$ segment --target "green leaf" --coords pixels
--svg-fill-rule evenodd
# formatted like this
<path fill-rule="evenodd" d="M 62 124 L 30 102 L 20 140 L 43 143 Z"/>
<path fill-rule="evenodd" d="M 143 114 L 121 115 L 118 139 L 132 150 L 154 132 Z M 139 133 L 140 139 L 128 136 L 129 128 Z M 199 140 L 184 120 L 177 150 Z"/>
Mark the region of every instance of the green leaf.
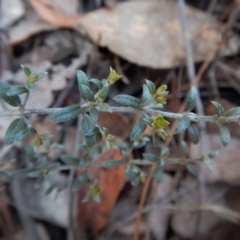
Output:
<path fill-rule="evenodd" d="M 187 99 L 186 107 L 186 111 L 192 111 L 195 107 L 197 99 L 198 94 L 197 90 L 193 85 L 189 91 Z"/>
<path fill-rule="evenodd" d="M 40 136 L 41 140 L 44 140 L 42 141 L 47 140 L 54 138 L 53 137 L 53 135 L 51 134 L 41 134 Z"/>
<path fill-rule="evenodd" d="M 82 131 L 84 134 L 85 135 L 90 131 L 94 129 L 95 126 L 94 125 L 90 118 L 91 117 L 87 117 L 87 116 L 83 118 L 81 123 L 81 127 Z"/>
<path fill-rule="evenodd" d="M 185 141 L 181 141 L 181 148 L 182 152 L 185 157 L 188 156 L 189 152 L 188 146 L 186 142 Z"/>
<path fill-rule="evenodd" d="M 61 165 L 60 163 L 55 163 L 51 164 L 48 168 L 49 171 L 54 171 L 58 169 Z"/>
<path fill-rule="evenodd" d="M 235 107 L 231 109 L 222 114 L 222 116 L 223 116 L 227 117 L 240 115 L 240 107 Z"/>
<path fill-rule="evenodd" d="M 75 181 L 73 185 L 72 190 L 75 192 L 79 190 L 84 184 L 89 182 L 89 178 L 87 172 L 85 172 L 81 174 Z"/>
<path fill-rule="evenodd" d="M 27 128 L 23 130 L 22 131 L 15 135 L 15 137 L 14 141 L 21 141 L 26 138 L 30 135 L 29 129 Z"/>
<path fill-rule="evenodd" d="M 79 90 L 82 98 L 87 101 L 93 102 L 94 100 L 94 95 L 93 93 L 89 87 L 89 86 L 82 84 L 79 85 Z"/>
<path fill-rule="evenodd" d="M 149 89 L 147 85 L 145 83 L 143 86 L 142 101 L 144 103 L 150 101 L 152 98 L 152 94 L 151 94 Z"/>
<path fill-rule="evenodd" d="M 106 103 L 99 103 L 98 106 L 100 111 L 107 112 L 108 112 L 112 113 L 111 107 Z"/>
<path fill-rule="evenodd" d="M 7 92 L 7 96 L 15 96 L 23 94 L 29 91 L 28 90 L 28 89 L 24 87 L 16 87 L 12 88 Z"/>
<path fill-rule="evenodd" d="M 137 178 L 138 178 L 138 169 L 134 167 L 130 167 L 128 166 L 125 171 L 125 175 L 127 180 L 132 182 L 133 181 Z"/>
<path fill-rule="evenodd" d="M 13 172 L 13 176 L 15 177 L 22 178 L 27 177 L 29 173 L 34 171 L 34 169 L 32 168 L 26 168 L 24 169 L 20 169 Z"/>
<path fill-rule="evenodd" d="M 109 87 L 106 85 L 104 86 L 99 90 L 97 94 L 97 98 L 99 98 L 103 100 L 107 97 L 109 91 Z"/>
<path fill-rule="evenodd" d="M 18 119 L 13 120 L 11 124 L 9 126 L 6 132 L 5 136 L 5 140 L 6 144 L 12 144 L 14 142 L 16 135 L 22 131 L 26 126 L 26 125 L 23 119 L 18 118 Z"/>
<path fill-rule="evenodd" d="M 161 138 L 156 131 L 155 133 L 154 131 L 153 136 L 153 145 L 156 146 L 160 145 L 161 141 Z"/>
<path fill-rule="evenodd" d="M 36 81 L 38 81 L 44 78 L 48 73 L 49 72 L 42 72 L 38 74 L 37 74 L 35 78 L 36 78 Z"/>
<path fill-rule="evenodd" d="M 141 118 L 140 118 L 135 125 L 130 135 L 130 140 L 132 141 L 137 139 L 142 136 L 142 135 L 147 127 L 147 123 Z"/>
<path fill-rule="evenodd" d="M 188 133 L 192 142 L 195 144 L 198 144 L 199 142 L 199 133 L 197 128 L 194 124 L 190 124 L 187 130 L 188 130 Z"/>
<path fill-rule="evenodd" d="M 128 107 L 139 108 L 140 104 L 140 100 L 134 97 L 129 95 L 121 94 L 122 95 L 117 95 L 117 96 L 113 98 L 116 102 L 120 104 Z"/>
<path fill-rule="evenodd" d="M 100 90 L 103 86 L 103 83 L 99 80 L 95 78 L 91 79 L 88 81 L 94 83 Z"/>
<path fill-rule="evenodd" d="M 111 168 L 118 167 L 123 164 L 123 161 L 121 160 L 110 160 L 112 161 L 107 161 L 102 164 L 103 167 L 106 168 Z"/>
<path fill-rule="evenodd" d="M 155 155 L 147 153 L 144 153 L 143 155 L 144 159 L 145 159 L 151 162 L 157 162 L 158 160 L 158 159 Z"/>
<path fill-rule="evenodd" d="M 27 87 L 30 93 L 33 93 L 35 90 L 35 84 L 30 82 L 31 81 L 27 81 Z"/>
<path fill-rule="evenodd" d="M 218 117 L 220 117 L 222 114 L 224 110 L 223 106 L 219 103 L 215 101 L 211 101 L 212 104 L 214 105 L 215 109 L 216 112 Z"/>
<path fill-rule="evenodd" d="M 40 177 L 43 173 L 43 171 L 41 170 L 35 170 L 29 173 L 28 174 L 29 177 L 36 178 Z"/>
<path fill-rule="evenodd" d="M 144 117 L 144 118 L 141 119 L 144 120 L 147 124 L 151 126 L 154 121 L 153 119 Z"/>
<path fill-rule="evenodd" d="M 45 178 L 43 175 L 39 177 L 36 181 L 34 185 L 35 189 L 36 188 L 42 187 L 41 186 L 43 183 L 45 179 Z"/>
<path fill-rule="evenodd" d="M 156 91 L 156 88 L 154 84 L 154 83 L 149 80 L 144 80 L 146 81 L 146 85 L 147 85 L 152 96 Z"/>
<path fill-rule="evenodd" d="M 89 148 L 93 147 L 93 146 L 101 141 L 102 137 L 101 132 L 100 134 L 99 129 L 98 132 L 96 134 L 88 136 L 85 135 L 85 139 L 86 143 Z M 99 128 L 95 128 L 97 129 Z"/>
<path fill-rule="evenodd" d="M 73 105 L 66 107 L 61 110 L 58 111 L 52 115 L 50 119 L 54 122 L 58 123 L 63 122 L 65 122 L 75 118 L 81 113 L 81 107 L 78 105 Z"/>
<path fill-rule="evenodd" d="M 69 155 L 63 155 L 59 158 L 66 164 L 69 165 L 73 165 L 77 166 L 79 162 L 79 159 L 76 158 Z"/>
<path fill-rule="evenodd" d="M 27 66 L 21 65 L 22 68 L 26 77 L 29 77 L 31 75 L 31 71 Z"/>
<path fill-rule="evenodd" d="M 182 117 L 181 117 L 176 127 L 175 132 L 177 134 L 184 132 L 189 126 L 190 124 L 190 118 L 185 115 Z"/>
<path fill-rule="evenodd" d="M 186 166 L 188 171 L 193 175 L 196 176 L 198 176 L 198 171 L 196 167 L 195 166 L 191 164 L 187 164 L 187 166 Z"/>
<path fill-rule="evenodd" d="M 94 125 L 97 123 L 98 117 L 98 113 L 97 109 L 93 107 L 94 108 L 91 108 L 89 112 L 89 116 L 91 120 Z"/>
<path fill-rule="evenodd" d="M 0 81 L 0 98 L 10 105 L 13 106 L 19 106 L 21 104 L 21 100 L 20 100 L 19 96 L 8 96 L 7 93 L 11 88 L 6 84 Z"/>
<path fill-rule="evenodd" d="M 89 82 L 87 77 L 85 73 L 83 71 L 79 70 L 77 70 L 77 79 L 79 87 L 80 89 L 80 85 L 84 85 L 89 86 Z"/>
<path fill-rule="evenodd" d="M 209 153 L 208 156 L 210 159 L 213 159 L 219 155 L 219 151 L 213 151 Z"/>
<path fill-rule="evenodd" d="M 221 137 L 221 139 L 223 146 L 227 146 L 230 140 L 230 132 L 228 128 L 222 125 L 219 125 L 219 129 Z"/>
<path fill-rule="evenodd" d="M 110 67 L 110 73 L 107 79 L 108 84 L 111 85 L 113 84 L 122 77 L 122 76 L 117 73 L 116 72 L 115 70 Z"/>
<path fill-rule="evenodd" d="M 167 147 L 163 147 L 161 151 L 161 157 L 164 158 L 164 159 L 168 157 L 169 153 L 169 149 Z"/>
<path fill-rule="evenodd" d="M 154 175 L 157 183 L 161 183 L 163 178 L 163 171 L 161 167 L 158 167 L 155 172 Z"/>

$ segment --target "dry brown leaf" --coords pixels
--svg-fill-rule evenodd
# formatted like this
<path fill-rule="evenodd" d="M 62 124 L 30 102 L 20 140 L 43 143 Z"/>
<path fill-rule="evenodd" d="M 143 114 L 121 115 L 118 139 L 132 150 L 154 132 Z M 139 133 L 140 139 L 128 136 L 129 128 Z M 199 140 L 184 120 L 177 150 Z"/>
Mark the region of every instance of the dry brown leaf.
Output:
<path fill-rule="evenodd" d="M 170 216 L 170 214 L 162 209 L 163 208 L 157 208 L 153 210 L 155 211 L 150 212 L 149 216 L 148 217 L 148 222 L 151 232 L 152 230 L 153 235 L 156 240 L 160 240 L 165 239 L 168 226 L 168 220 Z M 152 190 L 152 198 L 153 203 L 158 201 L 166 197 L 171 193 L 172 189 L 172 179 L 169 175 L 165 174 L 164 173 L 163 180 L 160 184 L 154 183 Z"/>
<path fill-rule="evenodd" d="M 79 30 L 84 29 L 93 40 L 103 47 L 108 47 L 111 51 L 129 61 L 139 65 L 154 68 L 170 68 L 182 64 L 185 57 L 184 44 L 182 34 L 182 29 L 180 23 L 179 11 L 177 2 L 171 1 L 128 1 L 128 2 L 117 4 L 115 8 L 111 9 L 101 9 L 90 13 L 84 16 L 80 22 L 80 26 Z M 192 42 L 194 59 L 196 61 L 202 61 L 214 50 L 216 45 L 221 41 L 221 35 L 219 31 L 220 26 L 212 17 L 191 7 L 186 6 L 186 13 L 188 24 L 189 35 Z M 222 54 L 227 55 L 238 51 L 239 43 L 234 36 L 226 49 L 226 45 Z"/>
<path fill-rule="evenodd" d="M 131 1 L 118 4 L 112 9 L 102 9 L 94 11 L 84 16 L 70 17 L 58 10 L 51 9 L 38 0 L 29 0 L 37 13 L 43 20 L 57 27 L 77 28 L 81 32 L 89 35 L 92 40 L 96 42 L 101 46 L 108 47 L 111 51 L 129 61 L 139 65 L 154 68 L 170 68 L 184 64 L 185 55 L 184 44 L 182 34 L 182 30 L 179 19 L 179 10 L 176 2 L 166 1 Z M 190 7 L 186 6 L 186 14 L 188 22 L 188 29 L 193 48 L 193 57 L 196 62 L 204 60 L 215 48 L 222 40 L 219 23 L 209 15 Z M 238 51 L 239 41 L 237 37 L 233 36 L 229 41 L 226 46 L 222 46 L 222 56 L 230 55 Z"/>
<path fill-rule="evenodd" d="M 29 0 L 29 1 L 34 9 L 41 18 L 48 23 L 56 27 L 62 27 L 74 29 L 76 28 L 78 23 L 80 19 L 80 16 L 67 16 L 66 13 L 58 9 L 52 9 L 47 6 L 42 2 L 38 0 Z"/>
<path fill-rule="evenodd" d="M 94 233 L 98 232 L 105 227 L 108 222 L 108 219 L 112 210 L 121 191 L 126 181 L 125 176 L 124 166 L 122 164 L 120 167 L 107 169 L 101 168 L 91 168 L 89 171 L 90 176 L 94 179 L 98 179 L 98 183 L 102 190 L 100 195 L 101 203 L 98 203 L 92 200 L 88 202 L 81 202 L 86 195 L 87 191 L 87 186 L 83 187 L 79 192 L 78 209 L 78 223 L 81 229 L 90 231 Z M 110 150 L 101 156 L 97 162 L 102 163 L 108 160 L 118 160 L 122 158 L 119 150 Z"/>

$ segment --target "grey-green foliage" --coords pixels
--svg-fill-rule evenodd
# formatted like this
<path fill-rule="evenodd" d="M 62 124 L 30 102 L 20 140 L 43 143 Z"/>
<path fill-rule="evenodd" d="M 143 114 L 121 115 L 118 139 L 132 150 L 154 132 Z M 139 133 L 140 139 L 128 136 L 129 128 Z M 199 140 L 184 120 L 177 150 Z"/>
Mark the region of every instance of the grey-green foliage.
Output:
<path fill-rule="evenodd" d="M 12 144 L 17 141 L 21 141 L 28 137 L 32 137 L 32 146 L 26 147 L 26 153 L 29 163 L 29 167 L 22 169 L 18 169 L 11 171 L 6 170 L 0 161 L 0 177 L 6 179 L 11 176 L 22 177 L 30 177 L 35 179 L 35 186 L 38 187 L 45 181 L 49 183 L 48 194 L 56 187 L 53 179 L 51 176 L 51 172 L 58 170 L 60 166 L 81 169 L 80 174 L 76 179 L 72 187 L 73 191 L 78 191 L 84 184 L 89 184 L 89 188 L 85 200 L 92 198 L 99 201 L 99 195 L 101 191 L 96 180 L 91 178 L 89 172 L 89 168 L 95 165 L 95 160 L 110 149 L 117 149 L 121 152 L 122 158 L 118 159 L 109 159 L 98 166 L 106 169 L 119 167 L 124 164 L 125 168 L 126 179 L 134 185 L 144 181 L 146 177 L 154 177 L 157 182 L 161 182 L 163 175 L 163 165 L 174 162 L 185 165 L 188 171 L 197 176 L 197 169 L 195 165 L 200 162 L 206 164 L 211 171 L 212 167 L 211 162 L 217 156 L 218 152 L 214 151 L 205 156 L 195 159 L 190 159 L 188 145 L 184 140 L 180 143 L 182 151 L 182 155 L 178 160 L 169 158 L 170 152 L 169 148 L 163 146 L 163 142 L 171 136 L 168 129 L 170 123 L 164 116 L 172 116 L 169 114 L 160 114 L 153 119 L 150 110 L 157 112 L 166 104 L 168 95 L 167 86 L 163 85 L 157 88 L 149 79 L 143 84 L 142 95 L 140 99 L 131 95 L 121 94 L 114 97 L 113 100 L 122 106 L 120 107 L 111 107 L 106 102 L 108 94 L 112 85 L 122 77 L 111 68 L 107 79 L 100 80 L 96 78 L 89 79 L 83 71 L 78 70 L 76 74 L 80 97 L 84 100 L 81 104 L 76 104 L 64 107 L 52 114 L 50 119 L 56 123 L 62 123 L 80 117 L 81 122 L 80 127 L 84 138 L 84 142 L 80 144 L 81 158 L 77 158 L 66 154 L 62 154 L 58 162 L 51 163 L 48 159 L 51 151 L 63 152 L 63 146 L 58 144 L 54 144 L 52 140 L 52 135 L 48 133 L 39 133 L 31 124 L 24 114 L 24 110 L 29 94 L 33 94 L 37 82 L 46 76 L 47 72 L 39 73 L 34 73 L 26 66 L 21 65 L 26 77 L 26 85 L 12 88 L 4 83 L 0 82 L 0 98 L 8 104 L 18 108 L 20 116 L 11 122 L 6 132 L 5 141 L 8 144 Z M 130 134 L 130 142 L 125 143 L 115 140 L 115 138 L 107 128 L 98 125 L 98 119 L 99 111 L 112 112 L 112 109 L 121 109 L 121 111 L 136 112 L 141 115 L 135 124 Z M 187 131 L 191 141 L 195 144 L 199 143 L 200 137 L 197 126 L 192 122 L 197 120 L 193 118 L 194 114 L 190 112 L 195 108 L 198 96 L 198 91 L 193 85 L 188 92 L 186 103 L 186 111 L 177 117 L 179 119 L 175 131 L 176 134 L 181 134 Z M 240 107 L 235 107 L 224 112 L 224 109 L 220 103 L 213 101 L 216 113 L 212 118 L 218 125 L 222 143 L 225 147 L 230 142 L 230 133 L 226 123 L 228 119 L 234 118 L 240 116 Z M 160 147 L 159 154 L 143 153 L 143 159 L 135 159 L 131 160 L 130 153 L 135 148 L 142 148 L 149 142 L 150 138 L 145 136 L 144 133 L 147 127 L 151 127 L 153 146 Z M 145 164 L 155 165 L 155 170 L 150 173 L 140 166 Z M 45 150 L 41 152 L 37 152 L 38 146 L 45 144 Z M 24 102 L 21 102 L 20 95 L 25 95 Z"/>

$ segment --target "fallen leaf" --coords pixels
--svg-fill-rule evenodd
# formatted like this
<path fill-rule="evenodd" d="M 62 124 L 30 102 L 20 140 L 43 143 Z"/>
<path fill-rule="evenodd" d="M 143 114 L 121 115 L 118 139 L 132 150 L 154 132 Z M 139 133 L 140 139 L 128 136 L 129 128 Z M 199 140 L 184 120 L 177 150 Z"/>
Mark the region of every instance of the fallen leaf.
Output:
<path fill-rule="evenodd" d="M 179 14 L 178 3 L 169 1 L 131 1 L 117 4 L 113 9 L 103 9 L 97 10 L 83 16 L 79 16 L 69 17 L 61 11 L 51 9 L 37 0 L 29 0 L 35 10 L 43 20 L 57 27 L 65 27 L 77 30 L 84 34 L 88 34 L 92 40 L 102 47 L 108 47 L 111 51 L 125 59 L 138 65 L 153 68 L 171 68 L 181 65 L 186 57 Z M 222 40 L 219 23 L 209 15 L 190 7 L 186 6 L 186 14 L 190 39 L 192 42 L 194 61 L 198 62 L 204 60 L 209 54 L 214 53 L 216 47 Z M 238 52 L 239 42 L 238 37 L 234 34 L 227 43 L 222 45 L 221 51 L 221 55 L 227 56 Z"/>
<path fill-rule="evenodd" d="M 101 9 L 90 13 L 84 16 L 80 21 L 79 32 L 83 28 L 93 40 L 103 47 L 108 47 L 111 51 L 125 59 L 139 65 L 154 68 L 171 68 L 181 65 L 186 57 L 185 53 L 182 33 L 182 29 L 180 23 L 179 11 L 177 2 L 171 1 L 128 1 L 128 2 L 117 4 L 115 8 L 111 9 Z M 190 7 L 186 6 L 186 13 L 189 35 L 193 48 L 193 57 L 196 62 L 204 60 L 215 49 L 216 45 L 220 43 L 222 39 L 219 29 L 219 23 L 209 15 Z M 237 38 L 233 36 L 227 46 L 223 47 L 222 55 L 226 55 L 236 53 L 239 45 Z"/>
<path fill-rule="evenodd" d="M 104 228 L 108 222 L 110 214 L 123 187 L 126 181 L 125 176 L 124 167 L 122 164 L 120 167 L 107 169 L 101 168 L 90 168 L 89 173 L 92 178 L 98 180 L 99 185 L 102 190 L 100 196 L 101 200 L 100 204 L 92 200 L 88 202 L 82 202 L 87 192 L 87 186 L 83 187 L 79 192 L 78 209 L 78 224 L 80 228 L 84 231 L 89 231 L 95 234 Z M 109 150 L 100 157 L 97 162 L 102 163 L 108 160 L 118 160 L 122 158 L 119 150 Z"/>

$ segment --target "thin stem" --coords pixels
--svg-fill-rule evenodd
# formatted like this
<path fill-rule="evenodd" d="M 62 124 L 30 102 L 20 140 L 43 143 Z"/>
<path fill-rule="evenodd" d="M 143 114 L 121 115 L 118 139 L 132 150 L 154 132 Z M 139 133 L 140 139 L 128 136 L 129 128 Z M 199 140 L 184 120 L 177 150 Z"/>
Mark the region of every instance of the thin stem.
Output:
<path fill-rule="evenodd" d="M 217 115 L 211 116 L 198 115 L 191 112 L 175 113 L 168 112 L 154 109 L 137 109 L 130 107 L 111 107 L 111 111 L 113 112 L 126 113 L 138 113 L 142 115 L 146 114 L 151 115 L 160 115 L 167 118 L 178 119 L 179 119 L 184 116 L 188 116 L 192 122 L 198 122 L 200 121 L 214 123 L 219 124 L 223 124 L 232 122 L 239 123 L 240 119 L 240 115 L 233 116 L 227 117 L 223 116 L 219 117 L 215 116 Z M 63 108 L 47 108 L 45 109 L 27 109 L 23 110 L 23 115 L 29 115 L 34 114 L 43 115 L 56 113 L 58 111 L 62 109 Z M 9 111 L 4 111 L 0 112 L 0 117 L 21 115 L 21 112 L 18 110 L 11 110 Z M 99 112 L 105 112 L 103 111 L 102 111 L 97 108 Z"/>

